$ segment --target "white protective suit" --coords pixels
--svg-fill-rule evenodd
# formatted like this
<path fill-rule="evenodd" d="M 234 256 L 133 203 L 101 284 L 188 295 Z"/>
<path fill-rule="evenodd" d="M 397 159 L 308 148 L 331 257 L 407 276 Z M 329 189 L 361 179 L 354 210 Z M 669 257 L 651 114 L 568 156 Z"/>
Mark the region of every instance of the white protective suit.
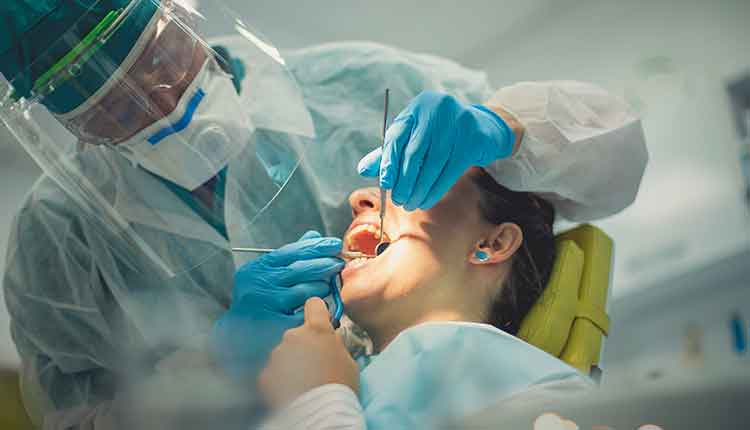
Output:
<path fill-rule="evenodd" d="M 113 152 L 110 162 L 119 168 L 114 176 L 108 166 L 86 165 L 86 151 L 78 161 L 82 168 L 101 175 L 100 190 L 105 197 L 112 180 L 131 192 L 111 197 L 124 217 L 151 246 L 178 259 L 193 252 L 213 256 L 187 272 L 170 279 L 136 261 L 123 261 L 105 232 L 90 228 L 69 200 L 49 178 L 42 177 L 27 198 L 12 227 L 3 286 L 12 322 L 12 334 L 22 360 L 24 396 L 34 420 L 48 428 L 247 428 L 248 388 L 223 379 L 206 358 L 203 340 L 228 303 L 236 264 L 228 250 L 206 251 L 218 233 L 161 182 Z M 565 82 L 516 85 L 492 95 L 486 76 L 446 60 L 367 43 L 346 43 L 313 47 L 288 54 L 286 62 L 297 79 L 314 122 L 318 141 L 277 201 L 297 204 L 295 213 L 262 217 L 253 224 L 258 241 L 273 247 L 296 240 L 303 231 L 316 228 L 327 234 L 341 234 L 348 223 L 347 195 L 355 187 L 372 184 L 356 175 L 356 162 L 379 142 L 383 90 L 391 88 L 393 110 L 399 110 L 422 90 L 444 91 L 466 102 L 478 103 L 490 99 L 514 113 L 527 128 L 525 145 L 514 158 L 496 163 L 489 171 L 511 188 L 537 187 L 567 217 L 578 220 L 611 214 L 628 205 L 635 195 L 647 157 L 639 122 L 615 99 L 592 85 Z M 262 187 L 252 172 L 260 167 L 254 154 L 244 154 L 230 163 L 227 174 L 237 186 Z M 139 202 L 159 205 L 174 216 L 153 228 L 138 212 Z M 243 55 L 226 39 L 223 43 L 240 61 Z M 273 133 L 260 133 L 258 139 L 274 139 Z M 233 220 L 227 219 L 227 229 L 231 240 Z"/>

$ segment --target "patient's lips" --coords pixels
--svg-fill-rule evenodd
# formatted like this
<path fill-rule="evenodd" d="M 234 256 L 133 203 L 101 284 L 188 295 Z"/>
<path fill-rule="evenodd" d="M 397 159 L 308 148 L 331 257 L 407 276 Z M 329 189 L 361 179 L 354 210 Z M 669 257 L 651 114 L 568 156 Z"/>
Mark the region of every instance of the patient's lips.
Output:
<path fill-rule="evenodd" d="M 377 224 L 364 222 L 357 224 L 350 228 L 344 239 L 344 248 L 348 251 L 356 251 L 367 255 L 376 256 L 375 249 L 378 244 L 378 239 L 380 239 L 380 226 Z M 375 260 L 371 257 L 369 258 L 360 258 L 348 259 L 345 270 L 340 274 L 345 278 L 353 272 Z M 383 232 L 383 241 L 389 241 L 388 235 Z"/>
<path fill-rule="evenodd" d="M 380 228 L 378 224 L 370 223 L 359 223 L 350 228 L 344 239 L 344 248 L 349 251 L 353 251 L 360 252 L 367 255 L 376 256 L 376 248 L 379 242 L 380 234 Z M 349 259 L 342 274 L 345 279 L 355 271 L 366 266 L 377 258 L 359 258 Z M 384 241 L 390 240 L 384 231 L 383 236 Z"/>

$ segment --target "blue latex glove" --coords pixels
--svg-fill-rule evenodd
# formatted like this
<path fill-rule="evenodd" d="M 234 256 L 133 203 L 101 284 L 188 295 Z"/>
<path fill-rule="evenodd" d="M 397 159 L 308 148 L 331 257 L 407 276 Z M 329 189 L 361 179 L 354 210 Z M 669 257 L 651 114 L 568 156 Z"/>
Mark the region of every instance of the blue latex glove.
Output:
<path fill-rule="evenodd" d="M 336 276 L 344 267 L 344 262 L 336 257 L 342 246 L 341 240 L 336 238 L 322 238 L 318 232 L 308 232 L 298 241 L 248 262 L 236 272 L 231 308 L 215 323 L 211 339 L 214 353 L 220 365 L 231 375 L 237 378 L 254 376 L 261 370 L 270 352 L 280 341 L 285 331 L 304 324 L 304 315 L 300 309 L 309 298 L 316 296 L 322 298 L 329 295 Z"/>
<path fill-rule="evenodd" d="M 402 206 L 407 210 L 428 209 L 435 205 L 467 169 L 473 166 L 485 166 L 512 153 L 515 137 L 511 128 L 496 114 L 484 106 L 463 104 L 450 95 L 432 92 L 423 92 L 412 100 L 408 106 L 396 117 L 386 134 L 383 153 L 380 149 L 373 151 L 360 160 L 358 167 L 360 175 L 371 177 L 380 176 L 380 184 L 383 188 L 392 190 L 392 199 L 395 204 Z"/>

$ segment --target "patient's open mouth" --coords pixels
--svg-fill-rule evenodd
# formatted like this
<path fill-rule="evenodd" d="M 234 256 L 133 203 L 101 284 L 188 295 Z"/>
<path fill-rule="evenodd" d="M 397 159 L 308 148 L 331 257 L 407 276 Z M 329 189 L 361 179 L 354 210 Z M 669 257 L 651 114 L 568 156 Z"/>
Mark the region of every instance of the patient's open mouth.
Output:
<path fill-rule="evenodd" d="M 380 227 L 376 224 L 363 223 L 357 225 L 350 230 L 345 239 L 344 246 L 346 250 L 360 252 L 367 255 L 376 256 L 376 248 L 379 242 L 380 234 Z M 355 268 L 366 264 L 371 258 L 357 258 L 349 261 L 347 267 Z M 387 242 L 391 240 L 384 232 L 382 240 Z"/>
<path fill-rule="evenodd" d="M 376 255 L 376 248 L 379 242 L 380 236 L 380 227 L 374 224 L 359 224 L 350 230 L 345 245 L 349 251 L 357 251 L 369 255 Z M 389 241 L 387 234 L 383 233 L 383 241 Z"/>

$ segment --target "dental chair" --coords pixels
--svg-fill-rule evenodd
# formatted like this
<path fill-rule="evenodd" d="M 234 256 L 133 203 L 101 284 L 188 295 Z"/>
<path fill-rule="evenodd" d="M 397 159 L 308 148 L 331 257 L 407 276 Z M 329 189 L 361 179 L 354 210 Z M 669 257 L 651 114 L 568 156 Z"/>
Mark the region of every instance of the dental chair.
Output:
<path fill-rule="evenodd" d="M 22 402 L 19 384 L 19 375 L 17 371 L 8 369 L 0 369 L 0 429 L 7 430 L 28 430 L 33 428 L 33 427 Z"/>
<path fill-rule="evenodd" d="M 518 336 L 527 342 L 561 359 L 597 381 L 601 375 L 601 362 L 603 339 L 608 334 L 609 320 L 606 310 L 610 290 L 613 256 L 613 242 L 603 231 L 591 225 L 585 224 L 556 236 L 557 258 L 547 288 L 522 323 Z M 24 430 L 33 428 L 21 401 L 18 372 L 0 369 L 0 430 Z"/>
<path fill-rule="evenodd" d="M 603 340 L 609 330 L 609 318 L 607 312 L 607 302 L 611 292 L 610 287 L 614 252 L 612 240 L 601 230 L 589 224 L 584 224 L 556 236 L 557 258 L 547 287 L 538 301 L 524 319 L 518 333 L 518 337 L 562 360 L 599 382 L 601 375 Z"/>

